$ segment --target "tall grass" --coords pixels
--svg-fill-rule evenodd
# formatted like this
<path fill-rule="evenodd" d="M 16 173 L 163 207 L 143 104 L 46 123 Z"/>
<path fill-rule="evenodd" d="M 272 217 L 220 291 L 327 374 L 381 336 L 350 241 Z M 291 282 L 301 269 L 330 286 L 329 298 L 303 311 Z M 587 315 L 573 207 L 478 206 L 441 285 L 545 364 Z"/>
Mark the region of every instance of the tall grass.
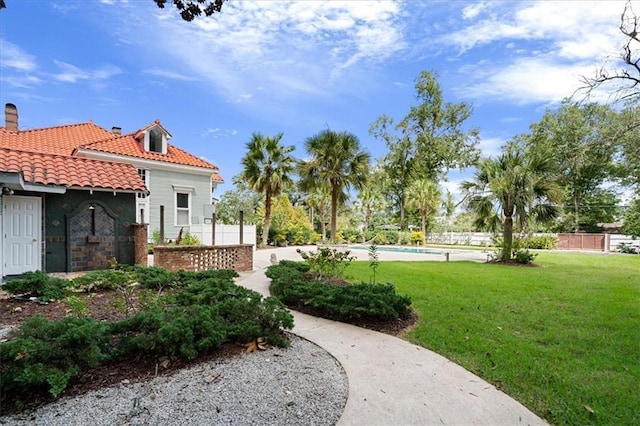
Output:
<path fill-rule="evenodd" d="M 409 295 L 420 316 L 419 323 L 404 338 L 439 353 L 475 373 L 518 400 L 552 424 L 597 424 L 640 425 L 640 256 L 543 252 L 535 260 L 540 267 L 509 266 L 466 262 L 381 262 L 377 271 L 379 282 L 393 281 L 399 293 Z M 346 272 L 354 279 L 368 281 L 368 263 L 354 262 Z"/>

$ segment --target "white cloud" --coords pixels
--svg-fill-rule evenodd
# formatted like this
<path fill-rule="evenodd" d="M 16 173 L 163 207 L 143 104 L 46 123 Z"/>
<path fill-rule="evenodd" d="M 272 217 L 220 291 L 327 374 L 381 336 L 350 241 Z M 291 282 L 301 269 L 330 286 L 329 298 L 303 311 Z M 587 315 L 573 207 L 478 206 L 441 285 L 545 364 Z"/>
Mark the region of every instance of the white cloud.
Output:
<path fill-rule="evenodd" d="M 581 77 L 593 75 L 597 64 L 617 54 L 620 47 L 620 38 L 617 27 L 625 2 L 575 2 L 547 1 L 543 2 L 527 2 L 516 8 L 503 8 L 504 4 L 494 3 L 503 13 L 495 11 L 486 19 L 481 19 L 453 34 L 451 38 L 443 43 L 452 43 L 465 55 L 486 44 L 497 42 L 506 43 L 506 47 L 515 54 L 499 55 L 486 62 L 478 61 L 474 64 L 461 66 L 458 71 L 469 77 L 466 85 L 457 88 L 458 92 L 480 101 L 492 101 L 522 104 L 541 103 L 552 104 L 572 95 L 583 85 Z M 595 94 L 592 100 L 605 99 L 601 94 Z"/>
<path fill-rule="evenodd" d="M 225 129 L 215 127 L 217 128 L 209 128 L 200 134 L 202 137 L 215 139 L 222 138 L 226 138 L 234 136 L 238 133 L 236 129 Z"/>
<path fill-rule="evenodd" d="M 112 65 L 104 65 L 92 71 L 82 70 L 81 68 L 65 62 L 54 60 L 54 64 L 60 69 L 60 72 L 51 74 L 55 80 L 68 83 L 75 83 L 81 80 L 89 80 L 93 82 L 108 79 L 113 76 L 121 73 L 120 68 Z"/>
<path fill-rule="evenodd" d="M 463 19 L 467 20 L 468 19 L 472 19 L 476 17 L 487 7 L 487 3 L 483 2 L 472 4 L 470 5 L 465 7 L 462 11 L 462 15 Z"/>
<path fill-rule="evenodd" d="M 0 56 L 0 67 L 7 68 L 23 72 L 31 72 L 36 70 L 37 66 L 33 55 L 28 54 L 18 46 L 2 39 L 0 39 L 0 52 L 2 52 Z"/>
<path fill-rule="evenodd" d="M 187 81 L 191 81 L 195 80 L 195 78 L 187 76 L 183 74 L 176 72 L 164 69 L 153 68 L 151 69 L 143 70 L 143 73 L 146 74 L 169 79 Z"/>
<path fill-rule="evenodd" d="M 482 156 L 486 157 L 491 156 L 491 157 L 495 156 L 501 152 L 501 146 L 505 144 L 505 140 L 501 138 L 488 138 L 481 137 L 478 146 L 482 154 Z"/>
<path fill-rule="evenodd" d="M 401 3 L 386 1 L 367 2 L 353 1 L 269 1 L 249 2 L 236 1 L 226 3 L 221 14 L 209 19 L 199 19 L 186 24 L 176 16 L 168 20 L 166 11 L 151 13 L 157 19 L 154 25 L 133 25 L 140 30 L 136 34 L 140 44 L 156 46 L 168 63 L 187 74 L 206 81 L 229 102 L 242 101 L 246 108 L 253 108 L 263 116 L 284 107 L 287 101 L 297 102 L 310 97 L 319 99 L 334 97 L 340 90 L 350 94 L 362 79 L 359 75 L 363 69 L 369 70 L 392 57 L 405 47 Z M 142 16 L 129 12 L 128 16 Z"/>

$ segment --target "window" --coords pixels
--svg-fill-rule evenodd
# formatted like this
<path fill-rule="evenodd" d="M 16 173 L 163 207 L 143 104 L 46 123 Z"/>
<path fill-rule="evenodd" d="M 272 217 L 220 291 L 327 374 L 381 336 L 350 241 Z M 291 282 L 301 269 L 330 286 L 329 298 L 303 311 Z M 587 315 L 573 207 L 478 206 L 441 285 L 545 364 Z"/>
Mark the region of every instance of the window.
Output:
<path fill-rule="evenodd" d="M 176 192 L 176 226 L 186 226 L 190 225 L 190 193 Z"/>
<path fill-rule="evenodd" d="M 162 133 L 156 129 L 154 128 L 149 130 L 149 151 L 152 152 L 163 153 L 163 140 Z"/>
<path fill-rule="evenodd" d="M 138 169 L 138 173 L 141 179 L 147 188 L 148 189 L 147 173 L 147 169 Z M 138 199 L 144 199 L 146 198 L 146 194 L 144 193 L 138 193 L 137 196 Z"/>

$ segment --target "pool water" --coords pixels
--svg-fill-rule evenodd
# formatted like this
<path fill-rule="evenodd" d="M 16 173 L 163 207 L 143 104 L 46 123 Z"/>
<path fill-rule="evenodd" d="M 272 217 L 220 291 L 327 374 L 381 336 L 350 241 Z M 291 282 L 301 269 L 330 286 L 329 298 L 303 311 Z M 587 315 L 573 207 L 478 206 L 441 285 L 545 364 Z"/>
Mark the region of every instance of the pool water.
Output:
<path fill-rule="evenodd" d="M 404 252 L 409 253 L 432 254 L 436 254 L 440 255 L 451 251 L 447 250 L 438 250 L 430 249 L 419 247 L 412 247 L 390 246 L 376 246 L 377 251 L 390 252 Z M 365 250 L 369 250 L 369 246 L 355 246 L 349 246 L 349 249 Z"/>

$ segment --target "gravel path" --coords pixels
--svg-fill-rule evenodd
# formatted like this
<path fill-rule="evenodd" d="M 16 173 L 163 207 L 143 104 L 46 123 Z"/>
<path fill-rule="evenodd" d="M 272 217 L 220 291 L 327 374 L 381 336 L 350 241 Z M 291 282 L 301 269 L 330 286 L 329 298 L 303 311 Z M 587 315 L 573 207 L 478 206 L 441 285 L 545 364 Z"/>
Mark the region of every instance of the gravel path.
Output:
<path fill-rule="evenodd" d="M 291 347 L 287 349 L 275 348 L 197 365 L 168 376 L 160 376 L 149 382 L 133 384 L 124 383 L 117 386 L 98 390 L 74 398 L 65 398 L 31 412 L 0 418 L 2 425 L 137 425 L 201 425 L 205 424 L 264 425 L 334 425 L 341 416 L 348 394 L 348 382 L 344 370 L 332 356 L 318 346 L 291 334 Z"/>

